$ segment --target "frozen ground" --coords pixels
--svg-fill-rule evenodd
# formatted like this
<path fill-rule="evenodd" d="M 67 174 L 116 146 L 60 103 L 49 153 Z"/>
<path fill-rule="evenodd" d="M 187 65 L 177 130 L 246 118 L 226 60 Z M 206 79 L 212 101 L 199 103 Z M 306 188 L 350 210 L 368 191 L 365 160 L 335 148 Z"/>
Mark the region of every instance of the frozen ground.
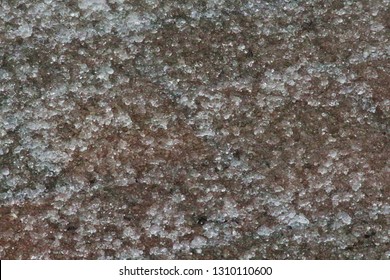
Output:
<path fill-rule="evenodd" d="M 319 1 L 265 0 L 136 1 L 116 0 L 1 0 L 0 5 L 0 259 L 7 259 L 300 259 L 390 259 L 390 0 Z"/>

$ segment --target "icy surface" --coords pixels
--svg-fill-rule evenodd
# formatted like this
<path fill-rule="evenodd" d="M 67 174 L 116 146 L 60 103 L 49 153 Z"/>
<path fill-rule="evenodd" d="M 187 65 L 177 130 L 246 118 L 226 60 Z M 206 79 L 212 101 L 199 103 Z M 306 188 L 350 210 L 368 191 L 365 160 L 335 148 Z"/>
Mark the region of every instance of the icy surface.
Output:
<path fill-rule="evenodd" d="M 357 1 L 227 0 L 192 1 L 152 0 L 139 1 L 118 0 L 1 0 L 0 5 L 0 259 L 250 259 L 389 259 L 390 229 L 390 0 Z"/>

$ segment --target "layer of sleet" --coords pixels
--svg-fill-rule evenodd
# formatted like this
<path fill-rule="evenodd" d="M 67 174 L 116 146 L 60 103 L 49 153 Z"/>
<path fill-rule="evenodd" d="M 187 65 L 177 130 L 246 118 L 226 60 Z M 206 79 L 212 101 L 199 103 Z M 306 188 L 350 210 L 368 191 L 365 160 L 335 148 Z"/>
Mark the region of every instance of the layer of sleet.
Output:
<path fill-rule="evenodd" d="M 45 0 L 3 0 L 0 4 L 0 259 L 31 258 L 81 258 L 120 259 L 285 258 L 390 259 L 390 149 L 389 136 L 390 114 L 390 0 L 354 1 L 211 0 L 207 1 Z"/>

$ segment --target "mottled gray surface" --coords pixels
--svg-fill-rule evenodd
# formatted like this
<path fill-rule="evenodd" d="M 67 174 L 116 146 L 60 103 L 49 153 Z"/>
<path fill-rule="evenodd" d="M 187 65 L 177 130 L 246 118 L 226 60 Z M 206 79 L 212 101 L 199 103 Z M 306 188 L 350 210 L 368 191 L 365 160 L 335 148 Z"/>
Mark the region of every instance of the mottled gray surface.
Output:
<path fill-rule="evenodd" d="M 77 0 L 63 1 L 41 0 L 1 0 L 0 5 L 0 259 L 70 259 L 264 259 L 390 259 L 390 0 L 359 1 L 227 0 L 175 1 Z"/>

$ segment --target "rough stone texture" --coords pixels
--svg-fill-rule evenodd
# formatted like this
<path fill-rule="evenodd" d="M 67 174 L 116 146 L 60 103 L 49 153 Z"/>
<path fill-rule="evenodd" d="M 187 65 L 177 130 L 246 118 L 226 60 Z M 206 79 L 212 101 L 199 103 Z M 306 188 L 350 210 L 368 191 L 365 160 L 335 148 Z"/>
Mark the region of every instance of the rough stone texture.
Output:
<path fill-rule="evenodd" d="M 274 0 L 129 1 L 123 0 L 1 0 L 0 5 L 0 258 L 5 259 L 347 259 L 390 259 L 390 0 L 312 1 Z"/>

